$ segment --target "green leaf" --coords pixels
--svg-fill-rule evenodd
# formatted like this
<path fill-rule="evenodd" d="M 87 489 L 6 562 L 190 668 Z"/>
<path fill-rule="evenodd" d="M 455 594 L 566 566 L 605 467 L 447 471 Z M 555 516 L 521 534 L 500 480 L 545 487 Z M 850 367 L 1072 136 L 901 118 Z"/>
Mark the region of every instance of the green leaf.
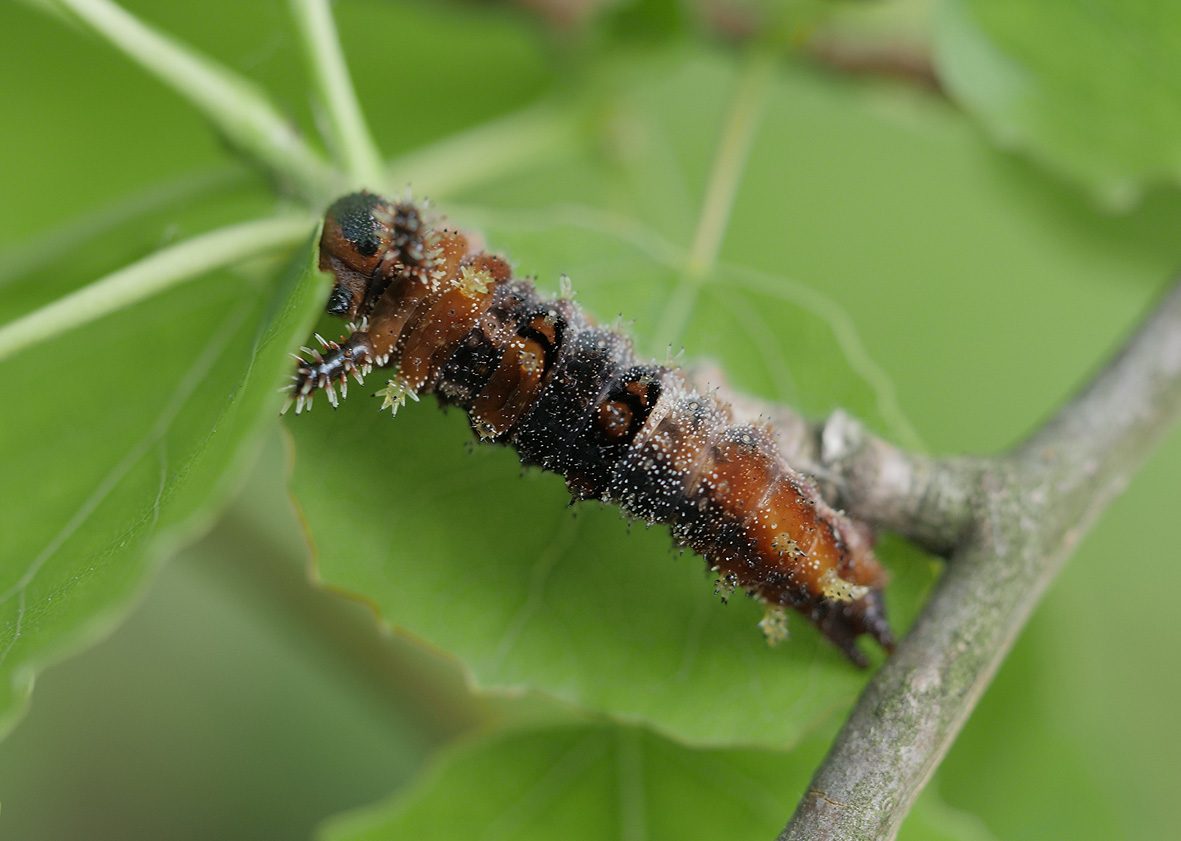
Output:
<path fill-rule="evenodd" d="M 1181 183 L 1181 26 L 1181 7 L 1167 0 L 1105 0 L 1083 3 L 1067 0 L 1033 3 L 1016 0 L 944 0 L 937 17 L 936 44 L 939 71 L 954 97 L 971 111 L 1003 145 L 1021 148 L 1048 167 L 1085 185 L 1111 206 L 1126 208 L 1154 183 Z"/>
<path fill-rule="evenodd" d="M 815 742 L 789 756 L 772 752 L 729 750 L 695 751 L 634 727 L 568 727 L 517 733 L 509 732 L 453 750 L 406 794 L 329 823 L 320 834 L 325 841 L 376 841 L 395 838 L 442 839 L 477 837 L 488 839 L 633 839 L 698 838 L 767 839 L 781 829 L 823 747 Z"/>
<path fill-rule="evenodd" d="M 0 452 L 8 458 L 0 483 L 6 505 L 0 520 L 0 592 L 12 591 L 0 608 L 0 718 L 9 726 L 39 667 L 92 640 L 117 621 L 150 565 L 211 518 L 255 447 L 257 428 L 273 417 L 286 353 L 305 340 L 309 315 L 323 303 L 306 282 L 289 301 L 274 281 L 275 265 L 259 263 L 194 279 L 197 263 L 222 265 L 233 252 L 222 239 L 193 241 L 207 245 L 169 273 L 157 264 L 146 277 L 153 283 L 194 282 L 70 332 L 54 319 L 47 336 L 26 333 L 38 346 L 5 360 L 14 400 L 0 419 Z M 0 329 L 73 293 L 87 280 L 119 274 L 129 261 L 145 258 L 149 268 L 159 250 L 224 225 L 277 212 L 273 192 L 225 166 L 225 151 L 188 109 L 110 50 L 16 4 L 0 9 L 0 18 L 21 34 L 3 56 L 8 75 L 28 74 L 24 83 L 3 89 L 9 110 L 37 117 L 15 122 L 3 136 L 6 159 L 29 163 L 12 168 L 13 201 L 5 205 L 0 273 Z M 278 116 L 230 66 L 266 76 L 285 106 L 305 96 L 298 74 L 257 37 L 261 30 L 283 39 L 269 6 L 193 10 L 180 6 L 150 10 L 182 21 L 184 40 L 140 26 L 108 2 L 73 3 L 158 73 L 224 117 L 259 143 L 279 143 L 278 153 L 303 158 L 303 141 L 291 146 L 290 116 Z M 433 34 L 402 50 L 433 55 L 431 44 L 451 33 L 467 56 L 437 69 L 431 90 L 399 95 L 422 113 L 430 103 L 457 129 L 528 101 L 542 76 L 533 42 L 505 18 L 473 23 L 443 10 L 390 8 L 358 10 L 347 26 L 363 40 L 368 80 L 386 79 L 385 33 L 399 22 Z M 501 55 L 496 89 L 478 100 L 457 96 L 467 89 L 473 43 L 496 48 Z M 94 506 L 21 590 L 28 568 L 89 503 Z M 400 125 L 394 149 L 419 144 L 422 137 Z M 199 361 L 212 367 L 199 383 L 184 379 Z M 137 301 L 145 290 L 133 276 L 123 302 Z M 258 223 L 293 243 L 279 218 Z M 128 472 L 100 502 L 94 496 L 123 469 Z M 204 45 L 222 64 L 180 45 L 183 41 Z M 139 462 L 132 458 L 147 436 L 157 440 Z M 228 31 L 223 23 L 229 13 L 247 25 Z M 96 315 L 76 307 L 68 311 L 81 323 Z M 159 535 L 145 525 L 143 511 L 158 519 Z M 158 451 L 168 453 L 168 474 L 157 464 Z M 173 423 L 152 426 L 175 408 Z M 55 73 L 26 72 L 49 65 Z M 259 250 L 247 243 L 238 255 Z"/>
<path fill-rule="evenodd" d="M 434 839 L 476 838 L 487 839 L 640 839 L 727 838 L 735 841 L 774 838 L 800 796 L 823 749 L 823 740 L 814 738 L 790 754 L 749 750 L 693 750 L 635 727 L 569 727 L 502 734 L 450 751 L 407 793 L 327 823 L 319 837 L 325 841 L 380 841 L 397 838 Z M 970 819 L 955 813 L 928 794 L 921 800 L 901 837 L 905 841 L 988 841 L 989 836 Z"/>
<path fill-rule="evenodd" d="M 939 795 L 937 785 L 928 784 L 910 809 L 898 835 L 899 841 L 997 841 L 982 819 L 975 815 L 952 807 Z"/>
<path fill-rule="evenodd" d="M 862 676 L 797 621 L 792 642 L 770 650 L 757 629 L 761 608 L 742 598 L 722 608 L 698 558 L 673 556 L 666 529 L 628 529 L 615 511 L 597 506 L 570 512 L 562 483 L 555 476 L 530 476 L 522 483 L 515 457 L 502 449 L 465 452 L 466 426 L 457 413 L 442 417 L 428 407 L 400 413 L 396 421 L 377 413 L 377 403 L 351 397 L 338 413 L 319 408 L 290 425 L 297 442 L 295 489 L 317 550 L 320 580 L 373 602 L 382 617 L 461 657 L 481 687 L 502 690 L 540 689 L 559 698 L 626 717 L 641 717 L 695 742 L 792 742 L 818 718 L 850 698 Z"/>
<path fill-rule="evenodd" d="M 261 826 L 271 839 L 307 839 L 326 816 L 381 798 L 414 778 L 440 732 L 411 711 L 429 702 L 407 694 L 405 683 L 431 686 L 430 709 L 443 717 L 453 712 L 454 691 L 440 705 L 436 685 L 417 666 L 426 655 L 403 641 L 377 639 L 365 608 L 307 586 L 302 536 L 290 512 L 279 429 L 273 426 L 251 475 L 212 532 L 162 565 L 139 602 L 110 638 L 38 675 L 30 711 L 0 749 L 0 789 L 3 793 L 3 837 L 15 839 L 86 839 L 90 841 L 175 838 L 179 826 L 190 839 L 257 840 Z"/>
<path fill-rule="evenodd" d="M 0 626 L 0 722 L 10 727 L 38 668 L 106 631 L 140 587 L 153 563 L 207 524 L 245 469 L 262 432 L 280 405 L 276 388 L 288 370 L 288 352 L 305 334 L 325 292 L 310 243 L 278 283 L 272 270 L 220 271 L 110 315 L 22 351 L 6 361 L 13 392 L 22 397 L 7 404 L 0 434 L 0 498 Z"/>
<path fill-rule="evenodd" d="M 763 94 L 757 132 L 738 183 L 716 266 L 698 276 L 684 323 L 667 320 L 670 299 L 683 294 L 719 142 L 749 79 L 724 58 L 674 53 L 620 78 L 591 134 L 599 154 L 548 163 L 472 192 L 448 210 L 456 224 L 481 228 L 491 246 L 552 291 L 560 271 L 570 272 L 580 302 L 607 321 L 617 312 L 632 318 L 640 350 L 663 358 L 658 331 L 684 340 L 690 357 L 719 361 L 737 387 L 818 414 L 842 405 L 904 444 L 922 438 L 934 449 L 989 450 L 1006 445 L 1043 415 L 1133 319 L 1175 258 L 1166 223 L 1176 208 L 1160 205 L 1118 224 L 1078 207 L 1053 183 L 989 150 L 963 118 L 940 104 L 897 91 L 861 90 L 784 66 Z M 296 439 L 294 488 L 309 526 L 321 580 L 370 602 L 383 620 L 456 655 L 484 689 L 539 692 L 700 744 L 789 745 L 852 698 L 864 679 L 797 617 L 790 642 L 768 650 L 755 627 L 761 608 L 744 598 L 720 606 L 696 557 L 673 558 L 665 530 L 629 529 L 614 510 L 588 505 L 569 513 L 560 478 L 530 473 L 523 481 L 511 451 L 471 446 L 463 417 L 416 404 L 392 420 L 362 395 L 332 414 L 323 407 L 288 424 Z M 896 629 L 903 630 L 931 579 L 934 566 L 891 542 L 881 550 L 895 577 L 888 591 Z M 1060 302 L 1072 300 L 1068 324 Z"/>
<path fill-rule="evenodd" d="M 644 722 L 698 743 L 792 744 L 821 718 L 851 700 L 864 678 L 798 617 L 791 644 L 770 650 L 756 628 L 762 607 L 742 598 L 723 609 L 697 557 L 675 558 L 665 529 L 629 529 L 615 510 L 589 505 L 571 514 L 561 480 L 533 475 L 522 484 L 514 455 L 504 450 L 464 451 L 469 434 L 460 416 L 441 417 L 420 406 L 393 421 L 376 412 L 377 403 L 353 398 L 339 412 L 318 411 L 290 422 L 298 448 L 293 484 L 316 545 L 318 573 L 324 582 L 373 602 L 382 617 L 461 657 L 479 685 L 493 689 L 535 689 L 593 709 Z M 601 208 L 545 207 L 561 200 L 547 167 L 487 189 L 500 202 L 541 206 L 466 215 L 483 219 L 492 245 L 524 258 L 553 284 L 559 268 L 574 271 L 577 290 L 592 313 L 634 313 L 641 346 L 657 352 L 652 332 L 685 338 L 693 352 L 728 362 L 738 384 L 812 408 L 842 405 L 882 422 L 905 421 L 886 379 L 867 354 L 840 307 L 824 293 L 742 265 L 710 266 L 715 249 L 694 244 L 725 231 L 695 218 L 700 190 L 726 199 L 711 171 L 711 140 L 683 130 L 701 107 L 717 119 L 734 109 L 747 109 L 752 127 L 768 93 L 750 86 L 765 70 L 739 77 L 722 62 L 689 63 L 672 70 L 667 83 L 643 85 L 617 102 L 618 120 L 634 120 L 636 130 L 650 135 L 637 157 L 619 168 L 592 160 L 562 165 L 565 189 L 577 193 L 589 182 L 626 196 L 626 211 L 600 195 Z M 931 567 L 896 545 L 897 585 L 891 599 L 902 624 L 931 578 Z M 743 170 L 744 144 L 722 141 L 719 172 Z M 662 318 L 662 304 L 672 294 L 687 298 L 688 324 Z M 804 79 L 774 93 L 776 104 L 815 93 Z"/>

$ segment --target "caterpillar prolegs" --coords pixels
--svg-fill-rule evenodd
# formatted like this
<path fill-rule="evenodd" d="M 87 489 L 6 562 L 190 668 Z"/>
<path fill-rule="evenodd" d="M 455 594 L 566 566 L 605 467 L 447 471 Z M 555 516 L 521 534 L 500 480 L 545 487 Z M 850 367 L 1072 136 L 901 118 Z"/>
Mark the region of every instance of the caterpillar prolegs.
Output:
<path fill-rule="evenodd" d="M 380 394 L 394 413 L 407 400 L 432 392 L 441 404 L 463 408 L 479 440 L 513 447 L 523 463 L 561 474 L 575 498 L 614 502 L 631 518 L 670 525 L 674 541 L 702 555 L 726 588 L 742 588 L 769 606 L 764 629 L 772 638 L 781 630 L 784 609 L 800 611 L 855 663 L 866 663 L 855 641 L 866 633 L 889 650 L 893 644 L 881 597 L 886 577 L 863 530 L 825 503 L 812 480 L 790 467 L 780 454 L 769 428 L 736 422 L 731 407 L 711 393 L 695 389 L 678 368 L 637 360 L 628 337 L 594 323 L 571 299 L 542 297 L 528 280 L 515 279 L 506 260 L 478 249 L 463 233 L 430 224 L 419 205 L 358 192 L 335 201 L 326 214 L 320 245 L 320 266 L 336 278 L 326 311 L 353 321 L 351 334 L 336 343 L 319 338 L 321 350 L 303 349 L 290 391 L 298 414 L 321 389 L 335 406 L 351 375 L 358 381 L 373 368 L 388 368 L 393 374 Z"/>

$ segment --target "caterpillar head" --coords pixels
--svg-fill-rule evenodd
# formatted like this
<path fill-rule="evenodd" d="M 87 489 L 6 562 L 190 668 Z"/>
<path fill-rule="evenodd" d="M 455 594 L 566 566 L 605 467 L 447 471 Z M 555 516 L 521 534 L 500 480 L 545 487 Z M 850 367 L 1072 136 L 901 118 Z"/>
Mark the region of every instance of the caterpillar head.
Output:
<path fill-rule="evenodd" d="M 377 300 L 395 277 L 402 273 L 418 274 L 427 266 L 429 249 L 425 241 L 427 227 L 417 206 L 409 202 L 395 203 L 370 192 L 359 192 L 344 196 L 333 203 L 326 213 L 320 244 L 319 268 L 333 274 L 336 281 L 326 307 L 327 312 L 353 320 L 369 314 Z"/>

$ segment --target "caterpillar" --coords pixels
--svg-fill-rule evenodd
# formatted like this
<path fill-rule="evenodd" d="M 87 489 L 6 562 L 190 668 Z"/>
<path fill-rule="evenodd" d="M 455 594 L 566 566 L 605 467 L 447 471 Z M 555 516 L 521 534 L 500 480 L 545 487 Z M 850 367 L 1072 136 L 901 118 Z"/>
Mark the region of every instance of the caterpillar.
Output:
<path fill-rule="evenodd" d="M 359 383 L 376 367 L 392 373 L 379 395 L 392 412 L 429 392 L 444 406 L 461 407 L 479 441 L 512 446 L 523 464 L 562 474 L 573 497 L 617 504 L 627 516 L 652 524 L 669 524 L 674 542 L 703 556 L 725 590 L 741 588 L 768 607 L 761 626 L 772 642 L 786 635 L 785 610 L 801 612 L 856 665 L 868 662 L 855 642 L 866 634 L 890 651 L 894 643 L 883 606 L 884 571 L 874 554 L 867 531 L 824 502 L 814 482 L 783 460 L 769 427 L 735 421 L 733 409 L 715 394 L 694 388 L 679 368 L 636 359 L 631 341 L 621 332 L 598 325 L 568 297 L 546 298 L 527 280 L 515 278 L 506 259 L 480 250 L 466 234 L 431 223 L 420 205 L 362 192 L 339 198 L 325 213 L 318 266 L 335 278 L 325 311 L 350 320 L 350 334 L 335 342 L 316 335 L 320 349 L 301 348 L 286 405 L 309 410 L 316 392 L 323 391 L 334 408 L 346 394 L 350 375 Z"/>

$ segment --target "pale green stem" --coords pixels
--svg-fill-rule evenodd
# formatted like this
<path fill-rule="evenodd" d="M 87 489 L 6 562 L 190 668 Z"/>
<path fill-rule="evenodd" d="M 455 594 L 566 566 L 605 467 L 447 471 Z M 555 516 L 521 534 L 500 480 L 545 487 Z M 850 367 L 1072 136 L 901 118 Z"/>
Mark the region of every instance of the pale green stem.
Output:
<path fill-rule="evenodd" d="M 103 317 L 169 288 L 201 276 L 213 270 L 286 246 L 290 246 L 309 236 L 314 220 L 304 215 L 287 215 L 237 224 L 203 234 L 157 252 L 73 292 L 0 328 L 0 361 L 53 336 Z"/>
<path fill-rule="evenodd" d="M 361 110 L 345 62 L 336 28 L 326 0 L 290 0 L 291 8 L 303 40 L 304 49 L 331 132 L 331 142 L 354 187 L 381 188 L 382 158 Z"/>
<path fill-rule="evenodd" d="M 741 80 L 725 124 L 725 128 L 711 172 L 685 270 L 691 277 L 702 277 L 715 266 L 762 111 L 775 66 L 775 54 L 760 51 L 753 56 Z"/>
<path fill-rule="evenodd" d="M 87 28 L 106 40 L 190 101 L 242 152 L 297 188 L 302 195 L 317 204 L 323 201 L 334 191 L 338 178 L 327 162 L 298 136 L 292 126 L 255 85 L 225 67 L 151 28 L 109 0 L 53 0 L 58 7 L 70 13 Z"/>
<path fill-rule="evenodd" d="M 187 207 L 204 197 L 247 181 L 248 172 L 238 162 L 223 164 L 211 169 L 184 174 L 175 179 L 157 183 L 46 228 L 37 233 L 22 237 L 19 242 L 0 250 L 0 288 L 14 280 L 69 260 L 69 255 L 60 248 L 60 242 L 69 241 L 73 250 L 106 238 L 121 226 L 150 217 L 157 220 L 172 213 L 174 208 Z"/>
<path fill-rule="evenodd" d="M 761 50 L 753 54 L 738 84 L 717 149 L 686 264 L 656 332 L 655 347 L 671 346 L 676 342 L 691 313 L 701 287 L 708 275 L 715 267 L 743 173 L 760 119 L 767 91 L 773 78 L 775 53 Z"/>
<path fill-rule="evenodd" d="M 570 145 L 578 141 L 578 123 L 576 110 L 546 104 L 531 107 L 434 143 L 424 150 L 410 153 L 391 162 L 388 169 L 387 183 L 398 186 L 416 184 L 427 186 L 432 197 L 441 197 L 512 172 L 515 167 L 531 165 L 569 153 Z"/>

